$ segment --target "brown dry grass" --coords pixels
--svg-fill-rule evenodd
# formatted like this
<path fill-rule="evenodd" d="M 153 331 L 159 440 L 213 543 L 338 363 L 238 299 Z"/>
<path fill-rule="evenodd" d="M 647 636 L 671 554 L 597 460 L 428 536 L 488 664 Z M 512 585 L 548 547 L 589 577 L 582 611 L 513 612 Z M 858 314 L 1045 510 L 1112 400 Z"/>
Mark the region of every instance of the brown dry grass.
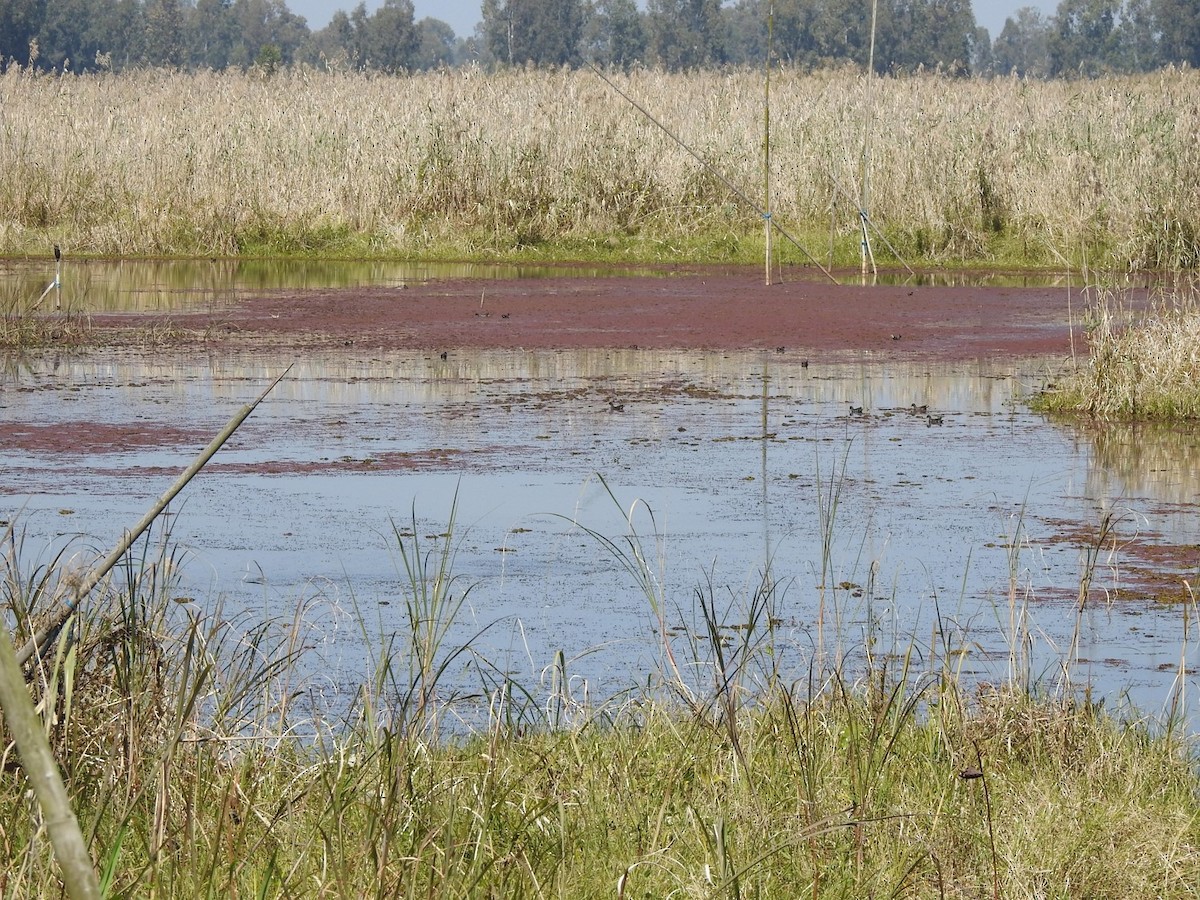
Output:
<path fill-rule="evenodd" d="M 1092 308 L 1093 323 L 1089 331 L 1090 354 L 1085 363 L 1053 390 L 1042 394 L 1037 404 L 1049 411 L 1079 413 L 1105 421 L 1172 422 L 1200 419 L 1200 288 L 1193 284 L 1165 293 L 1144 313 L 1131 312 L 1119 294 L 1107 289 L 1098 293 Z"/>
<path fill-rule="evenodd" d="M 45 76 L 11 67 L 0 76 L 0 254 L 40 253 L 55 239 L 76 254 L 136 255 L 268 253 L 489 255 L 551 243 L 565 256 L 632 246 L 641 257 L 683 255 L 704 234 L 709 253 L 730 252 L 760 231 L 757 214 L 733 202 L 721 184 L 590 72 L 455 72 L 400 77 L 294 70 L 275 75 L 144 72 L 121 75 Z M 1056 255 L 1135 267 L 1196 265 L 1200 253 L 1200 72 L 1168 72 L 1083 82 L 951 79 L 929 74 L 875 83 L 869 207 L 872 218 L 906 256 L 936 259 L 1054 261 Z M 830 237 L 842 252 L 854 246 L 866 100 L 862 77 L 851 70 L 807 75 L 784 71 L 773 78 L 775 216 L 826 252 Z M 645 70 L 613 80 L 733 180 L 753 191 L 760 180 L 762 80 L 758 72 L 670 74 Z"/>

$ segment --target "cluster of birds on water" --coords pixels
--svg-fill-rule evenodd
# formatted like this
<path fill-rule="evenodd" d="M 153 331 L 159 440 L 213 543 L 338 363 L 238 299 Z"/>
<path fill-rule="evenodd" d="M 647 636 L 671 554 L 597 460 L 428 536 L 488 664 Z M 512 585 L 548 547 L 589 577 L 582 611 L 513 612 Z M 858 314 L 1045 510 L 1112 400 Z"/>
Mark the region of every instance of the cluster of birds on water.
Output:
<path fill-rule="evenodd" d="M 926 428 L 938 425 L 946 425 L 946 413 L 929 413 L 929 406 L 925 403 L 913 403 L 904 411 L 911 415 L 917 415 L 924 416 Z M 608 412 L 617 413 L 625 413 L 625 403 L 616 397 L 608 397 Z M 850 415 L 852 419 L 864 418 L 868 414 L 862 405 L 854 406 L 854 401 L 850 401 Z M 809 359 L 802 359 L 800 363 L 800 368 L 809 368 Z M 450 355 L 443 350 L 438 355 L 443 361 Z M 785 347 L 777 347 L 775 353 L 785 353 Z M 899 335 L 892 335 L 892 341 L 899 340 Z M 59 248 L 55 244 L 54 251 L 57 257 Z"/>
<path fill-rule="evenodd" d="M 944 425 L 945 417 L 943 413 L 931 413 L 927 405 L 913 403 L 907 410 L 908 414 L 914 416 L 924 416 L 927 427 Z M 863 405 L 855 406 L 852 400 L 849 404 L 849 417 L 862 417 L 866 415 Z"/>
<path fill-rule="evenodd" d="M 914 416 L 924 416 L 927 427 L 944 425 L 945 417 L 943 413 L 930 413 L 927 405 L 918 405 L 913 402 L 907 410 L 908 414 Z M 607 401 L 611 412 L 623 412 L 626 404 L 614 397 L 609 397 Z M 852 401 L 849 406 L 849 417 L 864 417 L 866 413 L 862 405 L 855 406 Z"/>

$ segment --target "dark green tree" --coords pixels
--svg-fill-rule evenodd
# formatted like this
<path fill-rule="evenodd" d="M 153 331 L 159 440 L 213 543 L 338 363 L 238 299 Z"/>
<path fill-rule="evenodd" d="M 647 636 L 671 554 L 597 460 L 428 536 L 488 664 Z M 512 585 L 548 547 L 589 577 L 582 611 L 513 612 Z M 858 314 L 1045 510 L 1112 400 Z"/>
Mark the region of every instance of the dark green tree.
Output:
<path fill-rule="evenodd" d="M 1200 68 L 1200 4 L 1195 0 L 1152 0 L 1153 19 L 1158 35 L 1158 62 L 1164 65 L 1169 63 L 1186 64 L 1194 68 Z"/>
<path fill-rule="evenodd" d="M 48 4 L 42 24 L 37 34 L 38 53 L 38 66 L 50 69 L 60 69 L 69 62 L 70 68 L 77 71 L 88 68 L 93 62 L 98 48 L 88 40 L 87 32 L 89 8 L 87 0 L 62 0 L 62 3 Z"/>
<path fill-rule="evenodd" d="M 184 12 L 181 0 L 146 0 L 144 9 L 145 27 L 144 32 L 143 63 L 153 66 L 179 67 L 183 62 L 185 44 L 184 27 Z"/>
<path fill-rule="evenodd" d="M 877 25 L 875 62 L 877 70 L 913 71 L 922 67 L 928 69 L 937 68 L 957 74 L 968 74 L 975 40 L 975 21 L 969 0 L 891 0 L 890 3 L 879 2 L 879 21 Z"/>
<path fill-rule="evenodd" d="M 144 27 L 143 8 L 137 0 L 117 0 L 93 6 L 88 19 L 88 33 L 100 56 L 94 60 L 97 68 L 110 68 L 115 72 L 139 64 L 144 55 Z"/>
<path fill-rule="evenodd" d="M 1048 47 L 1052 24 L 1035 8 L 1027 6 L 1017 9 L 1015 17 L 1007 18 L 999 36 L 993 42 L 993 71 L 1001 75 L 1010 75 L 1044 77 L 1049 71 Z"/>
<path fill-rule="evenodd" d="M 490 53 L 497 61 L 511 65 L 531 64 L 552 66 L 575 65 L 580 62 L 584 15 L 583 0 L 483 0 L 482 11 L 484 34 Z"/>
<path fill-rule="evenodd" d="M 187 59 L 190 66 L 196 68 L 224 69 L 229 63 L 236 24 L 233 15 L 230 0 L 197 0 L 188 17 L 186 29 Z"/>
<path fill-rule="evenodd" d="M 291 13 L 282 0 L 234 0 L 231 10 L 235 25 L 234 38 L 230 51 L 229 60 L 231 65 L 248 68 L 254 64 L 265 47 L 273 46 L 278 49 L 282 65 L 292 64 L 299 49 L 309 40 L 310 34 L 304 19 Z"/>
<path fill-rule="evenodd" d="M 611 66 L 627 69 L 643 60 L 646 52 L 647 40 L 645 24 L 634 0 L 592 0 L 584 28 L 584 41 L 586 57 L 601 66 Z"/>
<path fill-rule="evenodd" d="M 976 25 L 972 43 L 971 72 L 979 74 L 994 72 L 994 63 L 992 42 L 985 26 Z"/>
<path fill-rule="evenodd" d="M 417 22 L 418 45 L 412 68 L 425 70 L 452 66 L 456 59 L 457 38 L 451 26 L 442 20 L 426 17 Z"/>
<path fill-rule="evenodd" d="M 363 61 L 369 67 L 390 72 L 400 72 L 414 67 L 420 42 L 420 38 L 414 20 L 414 8 L 411 0 L 385 0 L 384 4 L 364 23 L 365 33 L 362 38 L 362 44 L 365 54 Z"/>
<path fill-rule="evenodd" d="M 669 70 L 682 70 L 723 64 L 726 60 L 726 32 L 720 0 L 649 0 L 647 8 L 648 57 L 650 61 Z"/>
<path fill-rule="evenodd" d="M 1160 45 L 1156 31 L 1156 19 L 1151 0 L 1123 0 L 1116 29 L 1115 54 L 1110 63 L 1114 69 L 1130 72 L 1144 72 L 1158 67 L 1160 63 Z"/>
<path fill-rule="evenodd" d="M 872 18 L 871 3 L 859 0 L 817 0 L 811 20 L 807 23 L 811 42 L 810 57 L 813 63 L 825 65 L 836 62 L 851 61 L 866 67 L 870 53 Z M 881 18 L 887 13 L 886 3 L 881 0 L 880 7 Z"/>
<path fill-rule="evenodd" d="M 1112 70 L 1119 54 L 1117 24 L 1121 0 L 1062 0 L 1057 8 L 1048 42 L 1049 74 L 1053 76 L 1093 76 Z"/>
<path fill-rule="evenodd" d="M 359 65 L 355 29 L 350 17 L 343 10 L 338 10 L 333 15 L 327 26 L 313 34 L 306 48 L 303 60 L 315 66 L 339 69 L 344 67 L 355 68 Z"/>
<path fill-rule="evenodd" d="M 30 45 L 37 37 L 45 21 L 46 5 L 42 0 L 3 0 L 0 4 L 0 65 L 14 60 L 23 65 L 29 63 Z"/>

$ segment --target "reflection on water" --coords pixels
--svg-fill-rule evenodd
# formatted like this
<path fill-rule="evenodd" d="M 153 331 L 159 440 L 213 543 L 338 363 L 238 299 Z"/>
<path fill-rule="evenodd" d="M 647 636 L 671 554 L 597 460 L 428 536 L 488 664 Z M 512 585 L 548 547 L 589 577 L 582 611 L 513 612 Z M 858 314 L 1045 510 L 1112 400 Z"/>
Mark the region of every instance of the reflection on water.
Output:
<path fill-rule="evenodd" d="M 656 274 L 643 268 L 434 262 L 247 259 L 180 260 L 74 260 L 68 255 L 63 259 L 60 289 L 38 308 L 45 310 L 59 306 L 73 312 L 163 311 L 214 308 L 229 305 L 248 295 L 275 290 L 310 290 L 370 286 L 387 286 L 455 278 L 503 279 L 559 276 L 593 278 L 609 276 Z M 912 275 L 904 271 L 884 271 L 871 279 L 872 283 L 909 285 L 1041 287 L 1073 284 L 1070 275 L 1039 272 L 971 272 L 939 271 Z M 37 301 L 55 277 L 54 261 L 46 260 L 0 260 L 0 308 L 27 309 Z M 797 269 L 782 272 L 784 280 L 824 279 L 817 270 Z M 837 275 L 844 283 L 859 283 L 857 272 Z"/>
<path fill-rule="evenodd" d="M 40 309 L 51 309 L 57 301 L 65 311 L 82 312 L 159 311 L 198 309 L 228 305 L 246 296 L 273 290 L 311 290 L 368 286 L 394 286 L 437 279 L 466 278 L 500 279 L 529 278 L 566 275 L 592 278 L 615 274 L 647 274 L 639 269 L 618 270 L 577 267 L 439 262 L 218 259 L 206 260 L 74 260 L 68 257 L 63 259 L 59 294 L 52 293 Z M 54 260 L 0 260 L 0 298 L 21 310 L 35 303 L 55 277 Z"/>
<path fill-rule="evenodd" d="M 327 612 L 329 672 L 361 666 L 362 641 L 351 608 L 364 612 L 375 641 L 404 628 L 392 524 L 418 514 L 420 534 L 439 534 L 457 495 L 460 534 L 455 570 L 474 586 L 463 638 L 496 621 L 479 645 L 500 667 L 534 678 L 560 649 L 600 697 L 629 686 L 630 675 L 653 665 L 657 646 L 646 600 L 606 549 L 579 526 L 619 538 L 632 509 L 673 624 L 693 630 L 695 589 L 711 582 L 727 605 L 731 623 L 766 568 L 783 588 L 780 615 L 789 664 L 800 672 L 826 639 L 859 646 L 867 637 L 928 643 L 934 633 L 966 653 L 966 671 L 979 677 L 1003 677 L 1015 616 L 1027 606 L 1039 649 L 1028 667 L 1050 676 L 1077 628 L 1075 594 L 1087 556 L 1079 537 L 1119 505 L 1139 529 L 1182 547 L 1200 543 L 1193 509 L 1198 471 L 1186 435 L 1149 441 L 1145 433 L 1080 434 L 1028 412 L 1020 397 L 1045 381 L 1041 362 L 880 365 L 865 354 L 805 364 L 793 354 L 609 350 L 425 354 L 321 355 L 301 358 L 93 355 L 86 358 L 29 357 L 1 378 L 0 518 L 18 517 L 31 536 L 52 543 L 82 533 L 88 546 L 110 547 L 230 416 L 290 362 L 292 373 L 186 492 L 173 517 L 172 537 L 191 551 L 188 592 L 278 618 L 306 597 Z M 1161 706 L 1182 653 L 1180 612 L 1136 595 L 1113 606 L 1089 602 L 1080 636 L 1085 678 L 1113 696 L 1126 689 L 1148 709 Z M 1098 593 L 1125 586 L 1126 556 L 1106 546 L 1093 575 Z M 91 427 L 133 425 L 101 447 L 78 440 Z M 56 427 L 69 438 L 65 452 L 40 449 Z M 924 406 L 944 419 L 936 426 L 911 407 Z"/>
<path fill-rule="evenodd" d="M 1117 424 L 1081 429 L 1079 439 L 1090 444 L 1096 465 L 1091 468 L 1088 489 L 1089 493 L 1110 496 L 1152 496 L 1164 503 L 1192 506 L 1200 499 L 1200 429 L 1195 423 L 1167 426 L 1148 424 Z"/>

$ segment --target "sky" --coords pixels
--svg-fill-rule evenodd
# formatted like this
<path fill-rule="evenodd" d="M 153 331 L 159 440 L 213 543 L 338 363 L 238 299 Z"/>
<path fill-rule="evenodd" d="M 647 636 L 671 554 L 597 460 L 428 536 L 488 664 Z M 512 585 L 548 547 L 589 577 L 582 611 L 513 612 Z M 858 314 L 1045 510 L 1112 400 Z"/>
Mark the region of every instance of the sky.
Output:
<path fill-rule="evenodd" d="M 428 17 L 440 19 L 450 25 L 458 37 L 470 36 L 480 18 L 481 0 L 414 0 L 416 20 Z M 977 24 L 987 28 L 992 38 L 998 36 L 1006 19 L 1022 6 L 1034 6 L 1046 16 L 1052 15 L 1058 5 L 1057 0 L 974 0 L 973 5 Z M 325 26 L 336 10 L 342 9 L 348 12 L 358 4 L 359 0 L 284 0 L 291 11 L 306 18 L 309 28 L 315 31 Z M 382 0 L 366 0 L 367 9 L 372 12 L 382 4 Z M 639 0 L 639 5 L 644 7 L 644 0 Z"/>

